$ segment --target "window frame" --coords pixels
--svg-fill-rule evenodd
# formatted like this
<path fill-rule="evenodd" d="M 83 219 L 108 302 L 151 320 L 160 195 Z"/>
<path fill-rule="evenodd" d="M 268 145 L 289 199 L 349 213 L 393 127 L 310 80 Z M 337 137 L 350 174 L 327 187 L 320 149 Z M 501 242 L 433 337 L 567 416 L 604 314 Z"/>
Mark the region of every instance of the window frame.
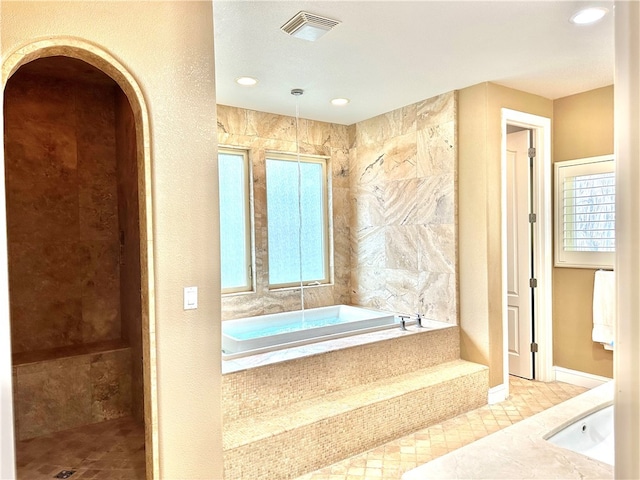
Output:
<path fill-rule="evenodd" d="M 611 252 L 587 251 L 568 251 L 563 248 L 564 232 L 564 223 L 563 182 L 564 178 L 593 174 L 583 170 L 596 167 L 599 171 L 594 173 L 615 173 L 615 159 L 614 154 L 605 155 L 558 162 L 554 162 L 555 196 L 555 229 L 554 233 L 555 255 L 554 267 L 584 268 L 595 269 L 610 269 L 614 267 L 615 257 L 615 250 Z"/>
<path fill-rule="evenodd" d="M 222 285 L 222 267 L 221 270 L 221 295 L 229 295 L 255 292 L 255 243 L 253 194 L 253 170 L 249 150 L 242 148 L 232 146 L 220 145 L 218 148 L 218 167 L 220 167 L 219 160 L 221 154 L 234 155 L 243 157 L 243 161 L 245 198 L 245 206 L 244 210 L 245 220 L 245 242 L 248 247 L 245 253 L 245 262 L 247 266 L 247 283 L 241 286 L 230 288 L 224 288 Z M 220 178 L 220 174 L 218 171 L 219 189 L 221 193 Z M 222 255 L 222 248 L 219 254 Z"/>
<path fill-rule="evenodd" d="M 297 163 L 298 161 L 302 162 L 319 164 L 322 168 L 322 198 L 323 220 L 323 262 L 324 278 L 282 283 L 271 283 L 270 269 L 267 270 L 267 286 L 269 290 L 275 290 L 300 287 L 315 286 L 327 285 L 331 284 L 331 256 L 332 252 L 331 237 L 331 228 L 330 199 L 331 191 L 330 178 L 328 174 L 329 168 L 330 157 L 318 155 L 287 153 L 267 150 L 265 153 L 265 185 L 268 184 L 267 160 L 279 160 Z M 265 212 L 267 231 L 267 235 L 266 260 L 268 265 L 270 260 L 270 253 L 268 243 L 269 220 L 268 209 L 268 188 L 265 188 Z"/>

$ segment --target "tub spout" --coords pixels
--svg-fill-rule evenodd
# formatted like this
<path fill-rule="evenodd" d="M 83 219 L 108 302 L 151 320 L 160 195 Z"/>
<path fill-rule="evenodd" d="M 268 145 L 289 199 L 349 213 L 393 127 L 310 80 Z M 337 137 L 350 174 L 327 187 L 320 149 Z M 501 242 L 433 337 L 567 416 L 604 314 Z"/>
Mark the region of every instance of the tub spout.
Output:
<path fill-rule="evenodd" d="M 422 322 L 422 317 L 420 313 L 416 313 L 416 326 L 420 328 L 422 328 L 423 327 Z"/>
<path fill-rule="evenodd" d="M 400 321 L 400 329 L 405 331 L 407 330 L 406 325 L 406 320 L 410 317 L 407 315 L 399 315 Z"/>

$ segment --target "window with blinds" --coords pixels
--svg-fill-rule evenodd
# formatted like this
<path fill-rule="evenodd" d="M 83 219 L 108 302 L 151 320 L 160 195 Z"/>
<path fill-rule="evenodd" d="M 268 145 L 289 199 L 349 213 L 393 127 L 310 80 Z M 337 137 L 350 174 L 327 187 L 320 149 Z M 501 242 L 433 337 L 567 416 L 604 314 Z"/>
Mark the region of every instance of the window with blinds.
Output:
<path fill-rule="evenodd" d="M 615 177 L 613 156 L 601 156 L 555 163 L 556 197 L 556 266 L 562 266 L 584 268 L 612 268 L 615 254 Z"/>

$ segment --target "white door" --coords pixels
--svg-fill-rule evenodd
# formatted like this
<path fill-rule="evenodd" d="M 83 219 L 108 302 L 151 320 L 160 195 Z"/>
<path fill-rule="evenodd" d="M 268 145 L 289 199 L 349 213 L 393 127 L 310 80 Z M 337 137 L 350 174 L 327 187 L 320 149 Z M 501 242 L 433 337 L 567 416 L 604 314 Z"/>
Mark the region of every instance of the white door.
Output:
<path fill-rule="evenodd" d="M 531 277 L 531 230 L 529 220 L 530 206 L 530 169 L 528 153 L 529 143 L 529 129 L 507 134 L 507 272 L 508 336 L 509 374 L 529 379 L 533 379 L 533 355 L 531 351 L 532 337 L 532 303 L 530 281 Z"/>

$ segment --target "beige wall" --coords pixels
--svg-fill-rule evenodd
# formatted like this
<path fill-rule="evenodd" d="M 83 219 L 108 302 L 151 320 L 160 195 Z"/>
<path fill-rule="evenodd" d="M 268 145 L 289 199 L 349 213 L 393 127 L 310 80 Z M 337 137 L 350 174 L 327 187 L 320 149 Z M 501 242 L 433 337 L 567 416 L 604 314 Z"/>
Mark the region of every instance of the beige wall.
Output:
<path fill-rule="evenodd" d="M 247 151 L 252 165 L 253 182 L 255 246 L 255 292 L 225 295 L 221 298 L 223 319 L 227 319 L 297 310 L 301 308 L 300 288 L 270 290 L 268 284 L 268 270 L 266 208 L 266 185 L 265 154 L 267 150 L 288 153 L 297 153 L 295 119 L 291 117 L 219 105 L 218 110 L 218 141 L 221 146 L 239 147 Z M 350 303 L 349 281 L 350 277 L 349 220 L 350 216 L 349 193 L 349 157 L 347 127 L 342 125 L 299 119 L 299 148 L 301 154 L 328 156 L 331 175 L 331 192 L 329 208 L 332 213 L 331 228 L 334 250 L 332 258 L 333 275 L 331 285 L 304 288 L 304 307 L 309 308 Z"/>
<path fill-rule="evenodd" d="M 553 268 L 553 307 L 554 365 L 570 369 L 608 377 L 613 377 L 613 354 L 591 340 L 592 321 L 592 308 L 594 269 Z M 613 85 L 555 100 L 553 104 L 553 156 L 554 162 L 609 154 L 613 153 Z"/>
<path fill-rule="evenodd" d="M 152 182 L 147 191 L 152 195 L 153 229 L 144 232 L 153 248 L 151 284 L 156 287 L 149 295 L 155 310 L 154 335 L 157 347 L 152 353 L 157 356 L 157 425 L 152 426 L 158 441 L 159 459 L 159 478 L 220 478 L 222 473 L 220 394 L 220 311 L 218 250 L 216 144 L 213 26 L 212 2 L 127 2 L 126 7 L 120 2 L 6 2 L 2 1 L 2 62 L 8 55 L 29 42 L 45 39 L 60 43 L 55 37 L 66 36 L 87 41 L 117 58 L 132 74 L 144 93 L 150 121 L 147 147 L 151 152 L 151 171 L 146 173 Z M 188 311 L 182 309 L 183 286 L 199 286 L 199 309 Z M 9 336 L 8 325 L 3 321 L 1 337 Z M 3 195 L 0 199 L 0 211 L 5 212 Z M 8 73 L 3 67 L 3 83 Z M 0 257 L 6 258 L 4 247 Z"/>
<path fill-rule="evenodd" d="M 550 118 L 553 113 L 551 100 L 489 83 L 484 83 L 460 90 L 458 98 L 458 133 L 459 143 L 458 172 L 460 304 L 461 350 L 462 358 L 490 366 L 490 387 L 503 384 L 502 273 L 501 226 L 501 160 L 501 109 L 506 108 Z"/>

